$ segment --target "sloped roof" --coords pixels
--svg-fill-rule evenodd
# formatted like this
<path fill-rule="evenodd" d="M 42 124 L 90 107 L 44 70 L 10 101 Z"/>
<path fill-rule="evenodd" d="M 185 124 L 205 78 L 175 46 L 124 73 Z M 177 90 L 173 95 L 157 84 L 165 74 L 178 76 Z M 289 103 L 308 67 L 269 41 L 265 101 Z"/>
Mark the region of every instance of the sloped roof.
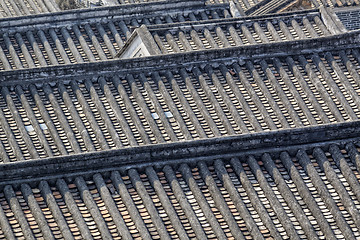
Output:
<path fill-rule="evenodd" d="M 349 30 L 356 30 L 360 28 L 360 22 L 359 24 L 360 14 L 360 9 L 357 7 L 350 7 L 346 8 L 336 9 L 335 12 L 338 17 L 344 26 Z"/>
<path fill-rule="evenodd" d="M 3 67 L 0 74 L 0 238 L 7 239 L 123 239 L 179 239 L 226 239 L 287 239 L 357 239 L 360 234 L 359 193 L 360 75 L 359 30 L 347 31 L 334 13 L 326 8 L 258 17 L 232 18 L 232 6 L 225 4 L 206 5 L 192 1 L 176 1 L 68 11 L 68 12 L 0 20 L 2 32 L 0 58 Z M 152 56 L 129 59 L 111 59 L 137 28 L 146 31 L 147 38 L 158 52 Z M 60 60 L 64 55 L 70 60 L 66 64 Z M 100 51 L 111 57 L 101 58 Z M 51 39 L 47 33 L 57 36 Z"/>
<path fill-rule="evenodd" d="M 199 23 L 186 22 L 182 23 L 166 25 L 167 24 L 148 26 L 147 28 L 153 39 L 149 39 L 155 43 L 153 47 L 158 49 L 158 54 L 163 54 L 208 49 L 218 49 L 230 47 L 288 41 L 300 39 L 311 39 L 347 32 L 343 26 L 337 27 L 333 19 L 325 8 L 321 8 L 321 10 L 314 10 L 274 15 L 270 17 L 265 16 L 210 20 Z"/>
<path fill-rule="evenodd" d="M 55 12 L 60 11 L 60 9 L 56 3 L 55 0 L 1 0 L 0 3 L 0 18 L 3 17 L 13 17 L 17 16 L 30 15 L 42 13 Z"/>
<path fill-rule="evenodd" d="M 262 45 L 269 52 L 267 56 L 257 45 L 246 48 L 229 48 L 222 52 L 223 58 L 212 59 L 219 51 L 205 50 L 201 52 L 195 51 L 196 57 L 175 55 L 166 59 L 167 65 L 160 65 L 165 56 L 152 57 L 141 59 L 102 62 L 77 67 L 61 66 L 43 69 L 3 72 L 1 107 L 1 120 L 3 161 L 15 161 L 78 153 L 120 148 L 138 145 L 144 145 L 223 136 L 246 133 L 356 120 L 359 116 L 358 80 L 359 76 L 355 70 L 359 65 L 359 50 L 353 47 L 357 42 L 357 32 L 319 39 L 300 40 L 296 42 Z M 291 45 L 298 46 L 291 54 L 285 53 Z M 331 45 L 335 50 L 326 50 L 327 45 Z"/>
<path fill-rule="evenodd" d="M 228 2 L 232 4 L 234 8 L 236 8 L 242 16 L 259 16 L 269 14 L 279 13 L 297 10 L 312 9 L 317 8 L 321 6 L 335 8 L 340 8 L 354 6 L 358 6 L 360 2 L 356 0 L 338 0 L 340 1 L 332 0 L 264 0 L 260 1 L 256 0 L 208 0 L 207 3 L 210 4 L 219 3 L 223 3 Z"/>
<path fill-rule="evenodd" d="M 128 5 L 121 7 L 113 7 L 75 10 L 51 14 L 24 17 L 0 20 L 0 71 L 5 70 L 40 67 L 51 65 L 81 63 L 112 59 L 131 34 L 134 28 L 138 27 L 142 24 L 155 24 L 188 21 L 195 21 L 212 18 L 224 18 L 229 16 L 228 6 L 216 5 L 205 7 L 204 3 L 196 1 L 181 2 L 149 3 Z"/>
<path fill-rule="evenodd" d="M 358 147 L 359 122 L 283 131 L 204 141 L 196 141 L 171 145 L 160 145 L 126 151 L 96 153 L 92 155 L 24 162 L 10 166 L 0 165 L 1 190 L 0 195 L 2 207 L 0 211 L 1 236 L 7 239 L 18 238 L 25 236 L 39 238 L 93 238 L 97 239 L 136 238 L 208 238 L 212 239 L 245 237 L 257 239 L 268 238 L 318 238 L 322 239 L 337 238 L 354 239 L 359 236 L 358 188 L 359 153 Z M 100 166 L 95 169 L 88 167 L 96 165 Z M 278 147 L 272 147 L 275 141 Z"/>

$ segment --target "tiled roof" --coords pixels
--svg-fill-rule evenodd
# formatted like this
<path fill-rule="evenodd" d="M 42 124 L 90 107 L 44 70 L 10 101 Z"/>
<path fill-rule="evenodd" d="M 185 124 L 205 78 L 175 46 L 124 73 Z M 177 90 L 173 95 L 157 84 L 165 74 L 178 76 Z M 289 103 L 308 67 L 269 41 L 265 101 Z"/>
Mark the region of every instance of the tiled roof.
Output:
<path fill-rule="evenodd" d="M 264 0 L 260 1 L 256 0 L 208 0 L 207 4 L 223 3 L 228 2 L 232 4 L 239 12 L 243 16 L 259 16 L 269 14 L 279 13 L 284 12 L 296 10 L 313 9 L 322 6 L 334 8 L 339 8 L 353 6 L 358 6 L 360 2 L 356 0 L 343 0 L 339 1 L 333 0 Z"/>
<path fill-rule="evenodd" d="M 9 81 L 2 82 L 2 96 L 0 100 L 3 162 L 38 158 L 135 146 L 232 135 L 247 133 L 357 120 L 359 116 L 359 75 L 356 70 L 359 66 L 360 57 L 358 49 L 323 51 L 317 49 L 321 44 L 314 47 L 314 53 L 288 55 L 282 52 L 293 43 L 289 42 L 277 51 L 285 55 L 274 58 L 273 56 L 247 59 L 234 57 L 231 48 L 227 51 L 232 55 L 232 61 L 228 63 L 228 57 L 204 64 L 207 55 L 209 59 L 213 56 L 211 49 L 198 54 L 203 57 L 200 62 L 192 61 L 181 67 L 156 66 L 156 59 L 161 60 L 161 56 L 155 58 L 142 66 L 151 70 L 139 71 L 135 58 L 133 62 L 135 67 L 116 70 L 103 69 L 112 75 L 99 73 L 91 79 L 91 66 L 84 72 L 78 74 L 71 69 L 68 77 L 63 73 L 60 81 L 56 81 L 56 77 L 48 79 L 48 74 L 55 73 L 57 68 L 50 68 L 48 73 L 41 69 L 38 76 L 33 75 L 29 81 L 19 82 L 13 80 L 20 72 L 4 74 Z M 168 65 L 177 64 L 178 58 L 174 55 L 173 63 L 168 59 Z M 111 63 L 115 67 L 121 65 L 121 61 Z M 76 81 L 82 75 L 83 81 Z"/>
<path fill-rule="evenodd" d="M 217 5 L 205 7 L 203 3 L 194 1 L 189 1 L 184 4 L 175 2 L 169 3 L 153 3 L 137 5 L 130 5 L 120 8 L 114 7 L 78 10 L 69 11 L 55 14 L 41 15 L 34 18 L 30 16 L 0 21 L 0 71 L 5 70 L 40 67 L 51 65 L 78 63 L 112 59 L 123 45 L 134 29 L 142 24 L 157 24 L 190 21 L 196 21 L 204 19 L 221 18 L 229 17 L 230 14 L 226 7 Z M 28 22 L 32 23 L 31 27 L 27 26 Z M 141 14 L 134 14 L 140 10 Z"/>
<path fill-rule="evenodd" d="M 286 137 L 278 135 L 282 132 L 269 134 L 264 138 L 272 139 L 280 145 L 277 149 L 262 150 L 261 144 L 271 146 L 271 142 L 257 143 L 258 148 L 251 152 L 242 152 L 240 148 L 231 156 L 215 157 L 209 156 L 207 160 L 196 157 L 196 152 L 186 153 L 194 156 L 185 161 L 177 156 L 175 147 L 163 147 L 175 153 L 163 153 L 155 166 L 150 162 L 146 167 L 134 162 L 132 167 L 116 168 L 112 170 L 90 169 L 83 165 L 81 168 L 89 172 L 82 175 L 71 173 L 70 169 L 46 178 L 24 179 L 1 184 L 0 237 L 10 239 L 27 237 L 51 239 L 56 238 L 94 239 L 145 238 L 186 239 L 190 238 L 229 239 L 245 238 L 262 239 L 269 238 L 354 239 L 359 237 L 359 173 L 359 153 L 356 140 L 344 140 L 340 143 L 335 141 L 347 131 L 354 131 L 358 125 L 343 128 L 339 126 L 328 131 L 332 137 L 316 136 L 316 132 L 323 133 L 321 129 L 304 129 L 296 133 L 308 137 L 307 144 L 312 139 L 319 142 L 311 145 L 295 145 L 300 138 L 294 138 L 293 147 L 280 146 Z M 216 150 L 222 141 L 206 143 L 207 148 Z M 23 172 L 17 168 L 18 175 L 31 174 L 30 169 Z M 243 146 L 252 147 L 251 143 L 243 139 Z M 26 170 L 26 164 L 31 166 L 31 161 L 19 166 Z M 67 162 L 63 160 L 54 164 L 55 166 Z M 2 171 L 10 171 L 3 166 Z M 103 167 L 112 167 L 105 163 Z M 168 161 L 175 157 L 175 162 Z M 335 128 L 339 133 L 334 133 Z M 327 137 L 329 142 L 324 141 Z"/>
<path fill-rule="evenodd" d="M 60 11 L 59 7 L 58 6 L 55 1 L 56 0 L 0 0 L 0 18 L 3 17 L 11 17 L 36 14 L 42 13 L 55 12 Z"/>
<path fill-rule="evenodd" d="M 348 28 L 347 7 L 338 12 L 323 6 L 309 10 L 260 16 L 256 15 L 296 9 L 296 3 L 284 1 L 242 2 L 237 1 L 229 3 L 179 0 L 138 3 L 107 1 L 112 6 L 0 19 L 0 239 L 292 239 L 360 239 L 359 135 L 360 131 L 360 46 L 359 31 Z M 125 50 L 134 51 L 140 42 L 140 48 L 151 48 L 146 56 L 122 59 Z M 339 1 L 330 6 L 347 4 Z M 24 2 L 15 1 L 8 4 L 19 4 Z"/>
<path fill-rule="evenodd" d="M 341 21 L 344 26 L 349 30 L 356 30 L 360 28 L 360 20 L 359 22 L 360 16 L 360 9 L 357 7 L 347 7 L 349 8 L 336 9 L 336 14 Z"/>
<path fill-rule="evenodd" d="M 299 12 L 288 14 L 273 15 L 270 17 L 263 16 L 258 18 L 253 17 L 225 19 L 202 22 L 197 24 L 187 22 L 178 24 L 149 26 L 148 30 L 153 37 L 159 50 L 159 54 L 194 51 L 195 50 L 224 48 L 236 46 L 242 46 L 252 44 L 258 44 L 303 39 L 316 38 L 333 34 L 344 32 L 344 28 L 334 28 L 335 23 L 331 19 L 327 11 L 311 10 L 312 11 Z"/>

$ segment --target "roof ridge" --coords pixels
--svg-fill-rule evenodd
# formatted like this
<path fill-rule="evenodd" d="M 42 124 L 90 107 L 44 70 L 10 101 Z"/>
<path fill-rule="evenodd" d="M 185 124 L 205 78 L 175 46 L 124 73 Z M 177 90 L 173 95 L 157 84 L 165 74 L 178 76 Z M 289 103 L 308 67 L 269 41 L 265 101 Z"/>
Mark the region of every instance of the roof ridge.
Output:
<path fill-rule="evenodd" d="M 307 150 L 332 144 L 338 144 L 343 145 L 356 142 L 360 140 L 360 121 L 347 122 L 281 130 L 205 139 L 131 147 L 129 148 L 69 155 L 0 164 L 0 189 L 4 186 L 10 184 L 14 184 L 18 181 L 24 182 L 29 181 L 39 181 L 45 178 L 50 179 L 55 179 L 61 177 L 69 177 L 73 175 L 83 175 L 114 170 L 115 169 L 127 170 L 135 166 L 139 169 L 148 166 L 153 166 L 158 167 L 166 165 L 175 165 L 203 161 L 212 161 L 221 158 L 229 159 L 234 157 L 263 154 L 264 152 L 281 154 L 280 152 L 287 151 L 295 154 L 300 149 Z"/>

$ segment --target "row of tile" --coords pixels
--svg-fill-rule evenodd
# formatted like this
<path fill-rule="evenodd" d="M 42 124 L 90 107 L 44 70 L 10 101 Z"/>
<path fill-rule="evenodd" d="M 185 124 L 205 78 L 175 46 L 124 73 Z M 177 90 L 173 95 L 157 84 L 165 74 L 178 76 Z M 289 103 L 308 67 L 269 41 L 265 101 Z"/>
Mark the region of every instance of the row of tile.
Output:
<path fill-rule="evenodd" d="M 78 24 L 72 24 L 72 26 L 58 27 L 55 22 L 54 27 L 32 28 L 25 30 L 10 33 L 7 31 L 1 34 L 0 39 L 0 70 L 8 70 L 25 68 L 42 67 L 52 65 L 99 61 L 102 60 L 113 59 L 116 54 L 121 48 L 126 40 L 130 37 L 132 30 L 142 24 L 157 24 L 190 21 L 209 20 L 207 19 L 230 17 L 230 13 L 225 9 L 216 8 L 212 9 L 198 9 L 196 11 L 185 14 L 181 11 L 178 13 L 165 13 L 161 16 L 145 16 L 139 15 L 125 19 L 116 21 L 108 19 L 94 24 L 90 23 Z"/>
<path fill-rule="evenodd" d="M 333 26 L 326 26 L 333 22 L 332 17 L 324 10 L 320 15 L 319 11 L 314 11 L 274 16 L 271 20 L 267 18 L 240 18 L 223 20 L 231 15 L 226 9 L 216 8 L 209 11 L 204 10 L 184 15 L 183 13 L 154 17 L 131 18 L 117 21 L 111 20 L 106 20 L 96 24 L 86 23 L 82 25 L 76 24 L 65 27 L 50 27 L 34 30 L 5 33 L 0 37 L 0 70 L 7 70 L 40 67 L 51 65 L 91 62 L 113 59 L 131 35 L 134 29 L 143 24 L 147 25 L 160 50 L 159 54 L 215 48 L 219 48 L 264 43 L 320 37 L 342 32 L 345 29 L 339 29 L 335 31 Z M 206 20 L 206 22 L 193 24 L 200 20 Z M 324 16 L 329 20 L 324 22 Z"/>
<path fill-rule="evenodd" d="M 220 159 L 208 164 L 202 162 L 183 164 L 176 166 L 166 165 L 166 158 L 161 168 L 131 169 L 125 172 L 114 171 L 105 173 L 52 180 L 44 180 L 39 183 L 27 183 L 3 186 L 0 196 L 0 239 L 151 239 L 244 239 L 354 239 L 359 237 L 360 218 L 359 151 L 353 143 L 348 143 L 344 150 L 336 145 L 326 146 L 327 151 L 317 147 L 308 153 L 300 149 L 295 156 L 290 156 L 287 151 L 278 152 L 276 157 L 263 153 L 260 157 L 250 156 L 228 159 Z"/>
<path fill-rule="evenodd" d="M 181 67 L 169 70 L 161 67 L 151 72 L 144 72 L 137 74 L 114 72 L 111 76 L 97 77 L 80 82 L 70 78 L 58 82 L 33 85 L 18 85 L 14 87 L 2 87 L 0 102 L 0 150 L 2 162 L 9 162 L 86 152 L 114 149 L 132 146 L 208 138 L 248 133 L 358 120 L 360 113 L 360 78 L 359 74 L 360 60 L 359 49 L 348 50 L 256 60 L 240 60 L 231 64 L 222 63 L 220 59 L 216 64 L 201 66 L 194 65 L 190 70 Z"/>
<path fill-rule="evenodd" d="M 313 12 L 298 13 L 293 15 L 285 15 L 273 16 L 270 20 L 269 18 L 251 19 L 237 19 L 225 21 L 215 21 L 204 24 L 178 24 L 176 27 L 172 26 L 167 27 L 161 26 L 149 26 L 148 29 L 159 50 L 158 54 L 186 52 L 198 50 L 224 48 L 255 44 L 289 41 L 302 39 L 317 38 L 342 32 L 345 28 L 334 30 L 334 24 L 328 27 L 329 21 L 324 21 L 323 15 L 328 13 L 321 14 L 317 11 Z"/>
<path fill-rule="evenodd" d="M 3 17 L 11 17 L 27 15 L 43 13 L 60 11 L 60 10 L 58 6 L 55 1 L 56 0 L 0 0 L 0 18 Z"/>

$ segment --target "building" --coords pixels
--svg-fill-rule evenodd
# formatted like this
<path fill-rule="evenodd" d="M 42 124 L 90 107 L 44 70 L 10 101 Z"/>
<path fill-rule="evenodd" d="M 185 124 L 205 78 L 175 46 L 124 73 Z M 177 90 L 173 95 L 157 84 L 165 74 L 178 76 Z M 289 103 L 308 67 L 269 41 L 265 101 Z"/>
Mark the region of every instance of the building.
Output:
<path fill-rule="evenodd" d="M 360 237 L 360 173 L 359 135 L 360 131 L 360 33 L 358 21 L 360 14 L 359 1 L 287 1 L 277 0 L 224 2 L 185 0 L 140 2 L 100 1 L 95 4 L 103 6 L 89 8 L 89 4 L 78 4 L 76 9 L 61 11 L 60 2 L 36 0 L 0 1 L 0 185 L 0 239 L 303 239 L 356 239 Z"/>

